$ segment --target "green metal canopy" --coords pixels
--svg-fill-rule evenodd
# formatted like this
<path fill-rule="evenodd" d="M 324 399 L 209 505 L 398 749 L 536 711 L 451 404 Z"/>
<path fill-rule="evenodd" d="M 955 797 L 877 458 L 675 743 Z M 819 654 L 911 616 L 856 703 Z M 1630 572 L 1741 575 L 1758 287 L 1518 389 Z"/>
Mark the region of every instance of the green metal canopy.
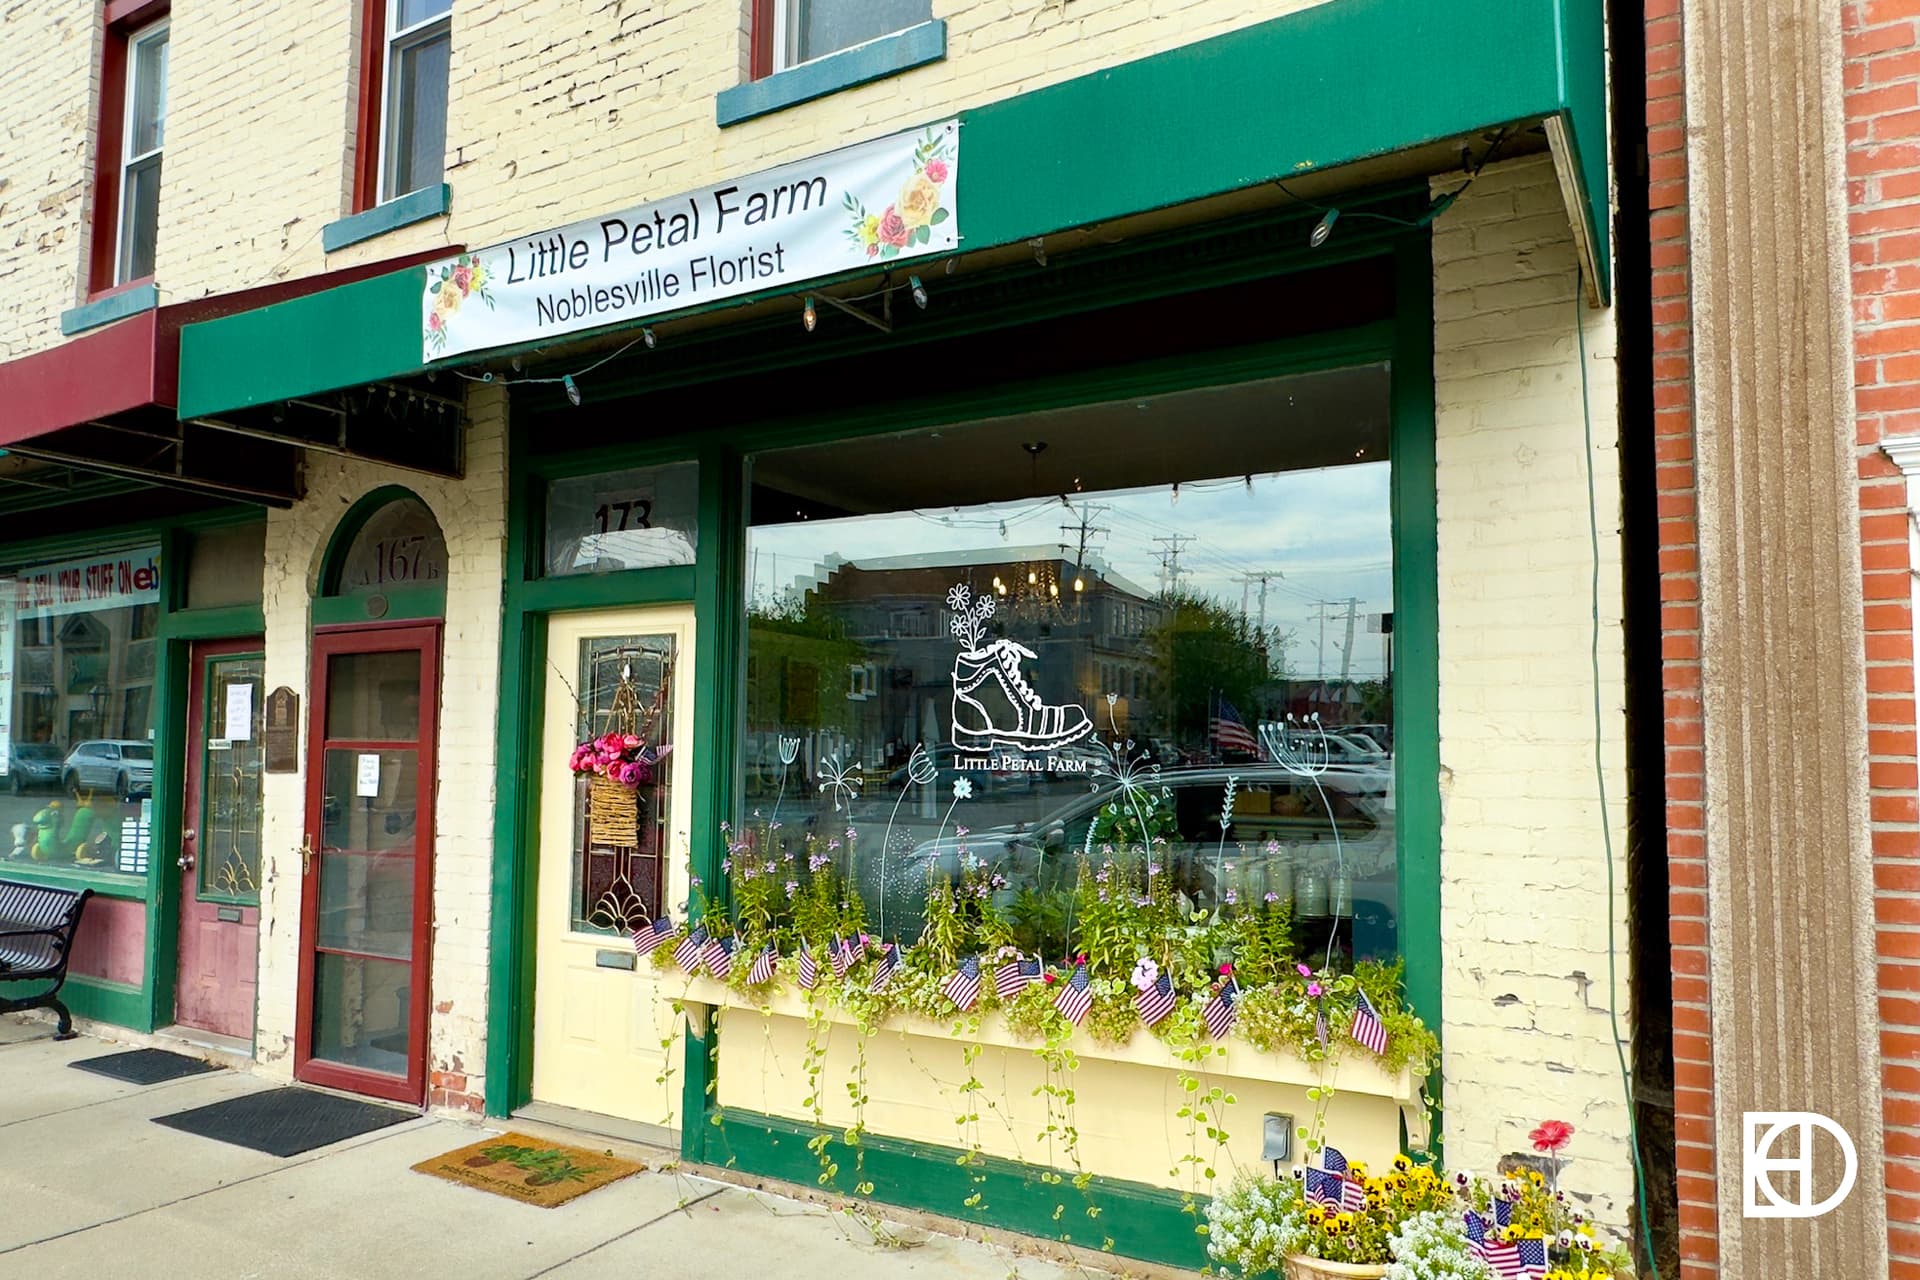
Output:
<path fill-rule="evenodd" d="M 1604 15 L 1601 0 L 1327 0 L 1313 8 L 962 112 L 966 161 L 960 173 L 968 250 L 1011 244 L 1363 161 L 1509 124 L 1544 121 L 1595 300 L 1611 297 Z M 188 328 L 183 331 L 178 414 L 191 419 L 424 372 L 420 337 L 421 275 L 410 268 Z M 820 284 L 816 281 L 731 301 L 736 306 Z"/>

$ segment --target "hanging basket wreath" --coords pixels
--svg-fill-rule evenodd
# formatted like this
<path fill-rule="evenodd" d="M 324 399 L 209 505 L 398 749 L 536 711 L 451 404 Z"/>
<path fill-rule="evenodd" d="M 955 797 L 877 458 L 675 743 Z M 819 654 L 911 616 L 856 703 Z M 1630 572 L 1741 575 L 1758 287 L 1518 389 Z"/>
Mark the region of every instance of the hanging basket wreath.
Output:
<path fill-rule="evenodd" d="M 671 750 L 670 745 L 649 746 L 645 738 L 660 710 L 658 698 L 641 723 L 635 690 L 625 672 L 610 709 L 610 727 L 606 732 L 575 747 L 568 765 L 575 776 L 589 778 L 589 837 L 594 844 L 618 848 L 637 848 L 639 827 L 639 788 L 655 784 L 658 767 Z"/>

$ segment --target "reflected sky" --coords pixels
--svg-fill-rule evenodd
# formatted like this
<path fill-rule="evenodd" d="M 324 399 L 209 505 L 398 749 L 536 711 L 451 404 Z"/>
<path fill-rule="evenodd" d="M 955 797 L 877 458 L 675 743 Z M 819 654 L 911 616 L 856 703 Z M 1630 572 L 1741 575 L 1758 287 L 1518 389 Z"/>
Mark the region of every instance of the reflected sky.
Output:
<path fill-rule="evenodd" d="M 1171 485 L 961 508 L 936 508 L 840 520 L 816 520 L 754 527 L 749 568 L 751 603 L 763 607 L 821 581 L 834 557 L 864 562 L 885 557 L 938 554 L 949 563 L 998 563 L 1021 554 L 1078 556 L 1084 524 L 1089 563 L 1106 569 L 1149 597 L 1167 586 L 1167 538 L 1187 539 L 1177 555 L 1179 586 L 1259 619 L 1264 574 L 1266 626 L 1276 633 L 1285 673 L 1298 679 L 1340 675 L 1349 613 L 1354 618 L 1350 675 L 1375 679 L 1386 671 L 1387 638 L 1379 633 L 1379 615 L 1392 609 L 1390 464 L 1370 462 L 1199 482 Z"/>

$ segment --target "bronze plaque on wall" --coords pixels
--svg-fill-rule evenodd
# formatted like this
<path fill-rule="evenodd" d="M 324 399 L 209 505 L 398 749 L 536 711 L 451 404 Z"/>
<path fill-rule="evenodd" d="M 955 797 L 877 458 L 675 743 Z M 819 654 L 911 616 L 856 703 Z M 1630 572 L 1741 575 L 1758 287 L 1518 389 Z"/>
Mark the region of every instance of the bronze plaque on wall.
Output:
<path fill-rule="evenodd" d="M 300 696 L 288 687 L 282 686 L 273 690 L 267 697 L 263 738 L 266 771 L 272 773 L 292 773 L 298 771 L 299 716 Z"/>

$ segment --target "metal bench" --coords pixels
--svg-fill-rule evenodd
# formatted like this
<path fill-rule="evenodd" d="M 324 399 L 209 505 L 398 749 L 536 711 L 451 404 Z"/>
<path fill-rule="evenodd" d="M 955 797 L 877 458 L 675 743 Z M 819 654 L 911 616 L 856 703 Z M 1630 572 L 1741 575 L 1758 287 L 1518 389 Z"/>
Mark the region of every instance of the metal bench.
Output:
<path fill-rule="evenodd" d="M 56 1040 L 75 1038 L 70 1011 L 57 997 L 66 977 L 69 958 L 85 905 L 94 893 L 89 889 L 72 890 L 0 879 L 0 984 L 28 982 L 49 984 L 43 992 L 18 998 L 0 994 L 0 1014 L 43 1008 L 54 1010 L 58 1020 Z"/>

